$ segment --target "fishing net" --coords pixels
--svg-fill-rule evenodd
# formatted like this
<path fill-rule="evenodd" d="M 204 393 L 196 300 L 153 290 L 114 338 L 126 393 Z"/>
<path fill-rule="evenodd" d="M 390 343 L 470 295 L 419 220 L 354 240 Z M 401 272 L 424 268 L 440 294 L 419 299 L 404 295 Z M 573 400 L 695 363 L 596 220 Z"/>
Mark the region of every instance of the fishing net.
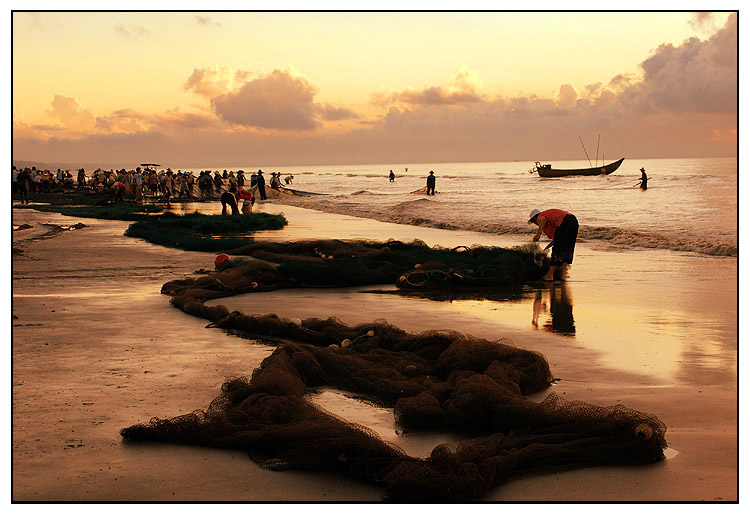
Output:
<path fill-rule="evenodd" d="M 115 220 L 133 221 L 146 219 L 163 210 L 160 206 L 152 205 L 137 205 L 125 203 L 112 203 L 107 204 L 69 205 L 58 203 L 47 205 L 15 205 L 14 208 L 23 209 L 32 209 L 43 212 L 56 212 L 66 216 Z"/>
<path fill-rule="evenodd" d="M 652 463 L 664 459 L 666 427 L 657 417 L 621 406 L 603 407 L 563 399 L 552 393 L 539 403 L 525 396 L 543 390 L 553 381 L 548 363 L 542 354 L 515 347 L 508 340 L 491 341 L 447 330 L 410 334 L 382 320 L 351 326 L 333 318 L 285 319 L 272 314 L 249 315 L 220 306 L 205 306 L 205 300 L 248 291 L 300 286 L 297 276 L 280 274 L 282 267 L 297 261 L 326 263 L 367 256 L 375 262 L 400 250 L 402 244 L 351 246 L 317 241 L 296 245 L 263 243 L 243 248 L 245 255 L 285 255 L 281 263 L 252 260 L 236 262 L 233 267 L 204 277 L 167 283 L 162 290 L 172 295 L 173 305 L 192 315 L 209 320 L 211 326 L 277 346 L 250 376 L 226 379 L 219 394 L 206 409 L 171 418 L 157 418 L 122 429 L 123 438 L 230 448 L 245 451 L 257 464 L 272 470 L 332 471 L 382 487 L 384 499 L 403 502 L 469 501 L 479 499 L 496 485 L 519 477 L 585 466 Z M 334 387 L 394 411 L 395 421 L 406 430 L 439 430 L 461 434 L 467 438 L 458 445 L 439 444 L 428 458 L 413 458 L 396 446 L 382 440 L 372 431 L 326 412 L 309 401 L 309 393 L 323 387 Z M 452 268 L 467 251 L 442 250 Z M 418 255 L 425 248 L 417 244 Z"/>
<path fill-rule="evenodd" d="M 532 247 L 501 248 L 480 246 L 448 248 L 430 247 L 421 241 L 403 242 L 391 240 L 385 242 L 328 240 L 311 240 L 295 242 L 253 242 L 226 252 L 237 257 L 218 274 L 195 280 L 182 280 L 170 282 L 163 286 L 162 292 L 175 295 L 194 287 L 202 289 L 201 296 L 208 290 L 213 291 L 212 298 L 252 291 L 263 291 L 292 287 L 340 287 L 379 284 L 394 284 L 404 289 L 461 288 L 520 286 L 526 282 L 541 278 L 548 268 L 548 260 L 539 258 Z"/>
<path fill-rule="evenodd" d="M 283 216 L 264 213 L 229 215 L 207 215 L 196 212 L 182 215 L 167 212 L 159 216 L 143 217 L 135 223 L 131 224 L 125 232 L 125 236 L 141 238 L 152 243 L 174 248 L 196 251 L 224 251 L 244 246 L 248 241 L 247 234 L 261 230 L 280 230 L 288 223 Z"/>

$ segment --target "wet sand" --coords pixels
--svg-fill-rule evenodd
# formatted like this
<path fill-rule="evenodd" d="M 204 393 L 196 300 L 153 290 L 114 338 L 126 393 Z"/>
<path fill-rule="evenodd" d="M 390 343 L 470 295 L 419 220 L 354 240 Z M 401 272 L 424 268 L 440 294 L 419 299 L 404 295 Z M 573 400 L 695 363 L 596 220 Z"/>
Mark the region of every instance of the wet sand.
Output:
<path fill-rule="evenodd" d="M 159 291 L 162 283 L 213 267 L 213 254 L 172 250 L 121 235 L 129 223 L 65 217 L 49 213 L 13 210 L 14 225 L 29 224 L 33 228 L 13 233 L 14 240 L 41 235 L 49 229 L 40 223 L 84 224 L 88 227 L 18 244 L 23 253 L 13 258 L 13 439 L 12 500 L 17 501 L 378 501 L 381 490 L 330 474 L 265 471 L 240 452 L 168 445 L 124 443 L 118 430 L 154 416 L 167 417 L 206 407 L 227 376 L 248 375 L 273 348 L 227 334 L 173 308 Z M 488 501 L 731 501 L 737 499 L 737 260 L 708 258 L 655 250 L 612 252 L 598 245 L 579 244 L 568 284 L 525 288 L 511 298 L 441 302 L 420 298 L 358 292 L 363 289 L 282 291 L 228 298 L 216 301 L 248 313 L 275 313 L 284 317 L 337 316 L 349 324 L 383 318 L 405 330 L 452 329 L 490 339 L 509 338 L 517 345 L 544 353 L 559 383 L 534 397 L 539 400 L 552 390 L 563 397 L 603 405 L 621 404 L 657 415 L 668 426 L 669 459 L 653 466 L 592 468 L 519 480 L 491 490 Z M 291 224 L 282 231 L 258 235 L 276 240 L 321 237 L 421 240 L 445 246 L 488 244 L 510 246 L 527 242 L 481 234 L 393 225 L 265 203 L 261 210 L 285 213 Z M 364 406 L 339 391 L 323 390 L 314 400 L 329 411 L 371 428 L 412 455 L 426 456 L 436 443 L 457 440 L 451 434 L 397 434 L 391 411 Z"/>

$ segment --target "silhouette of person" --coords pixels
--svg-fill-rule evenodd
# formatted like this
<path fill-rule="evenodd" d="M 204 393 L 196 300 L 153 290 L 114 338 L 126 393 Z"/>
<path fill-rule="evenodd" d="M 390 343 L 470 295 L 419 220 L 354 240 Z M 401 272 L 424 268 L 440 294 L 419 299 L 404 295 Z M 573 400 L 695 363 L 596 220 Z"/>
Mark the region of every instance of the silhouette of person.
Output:
<path fill-rule="evenodd" d="M 435 193 L 435 185 L 436 179 L 434 175 L 434 171 L 432 170 L 431 170 L 427 179 L 426 188 L 427 186 L 426 193 L 428 195 L 434 195 Z"/>
<path fill-rule="evenodd" d="M 266 200 L 267 198 L 265 190 L 265 181 L 262 170 L 259 169 L 257 175 L 256 183 L 257 185 L 257 190 L 259 194 L 261 200 Z"/>
<path fill-rule="evenodd" d="M 647 186 L 648 178 L 644 168 L 640 168 L 641 174 L 641 176 L 639 185 L 642 190 L 646 190 Z"/>

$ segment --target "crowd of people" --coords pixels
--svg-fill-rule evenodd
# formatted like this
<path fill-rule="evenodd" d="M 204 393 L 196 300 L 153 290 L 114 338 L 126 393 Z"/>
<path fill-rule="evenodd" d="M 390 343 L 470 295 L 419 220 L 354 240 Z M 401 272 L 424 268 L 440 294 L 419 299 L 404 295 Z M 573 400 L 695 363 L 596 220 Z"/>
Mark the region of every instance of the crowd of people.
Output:
<path fill-rule="evenodd" d="M 42 170 L 35 167 L 19 169 L 13 165 L 12 170 L 12 194 L 20 193 L 22 203 L 29 203 L 30 195 L 78 190 L 90 190 L 102 195 L 108 195 L 117 200 L 123 201 L 127 198 L 141 204 L 146 198 L 164 202 L 168 205 L 175 199 L 200 200 L 222 199 L 223 193 L 230 193 L 236 196 L 236 208 L 242 200 L 242 212 L 248 212 L 255 200 L 256 189 L 261 200 L 267 199 L 263 171 L 253 172 L 247 179 L 244 170 L 232 171 L 201 171 L 196 177 L 192 171 L 183 172 L 179 169 L 176 173 L 170 168 L 159 171 L 151 167 L 137 167 L 133 170 L 108 170 L 98 169 L 89 174 L 83 168 L 78 170 L 75 177 L 69 170 L 53 172 L 47 169 Z M 276 190 L 282 190 L 281 173 L 271 172 L 270 187 Z M 293 179 L 293 175 L 287 175 L 284 180 L 288 185 Z"/>
<path fill-rule="evenodd" d="M 26 186 L 27 193 L 50 193 L 54 191 L 61 191 L 65 188 L 72 188 L 75 184 L 75 179 L 69 170 L 64 171 L 59 169 L 55 172 L 48 170 L 38 170 L 34 167 L 21 170 L 13 166 L 12 169 L 12 191 L 14 194 L 21 191 L 19 176 Z"/>

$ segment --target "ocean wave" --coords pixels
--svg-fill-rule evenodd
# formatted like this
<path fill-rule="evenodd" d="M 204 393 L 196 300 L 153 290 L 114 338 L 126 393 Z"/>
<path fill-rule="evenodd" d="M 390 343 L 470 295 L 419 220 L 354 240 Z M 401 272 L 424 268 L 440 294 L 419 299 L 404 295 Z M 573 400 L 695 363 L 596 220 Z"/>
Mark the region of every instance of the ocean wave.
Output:
<path fill-rule="evenodd" d="M 284 203 L 303 208 L 375 220 L 383 222 L 451 230 L 457 230 L 504 235 L 528 235 L 530 231 L 528 224 L 492 222 L 482 220 L 448 219 L 445 213 L 426 212 L 433 208 L 440 208 L 438 203 L 433 200 L 424 198 L 399 203 L 389 207 L 383 206 L 384 210 L 374 210 L 371 206 L 339 201 L 330 202 L 298 197 L 283 197 Z M 738 248 L 736 244 L 712 241 L 702 241 L 613 227 L 594 227 L 582 225 L 579 230 L 579 241 L 594 240 L 606 242 L 620 248 L 625 247 L 657 249 L 698 253 L 711 256 L 738 257 Z"/>
<path fill-rule="evenodd" d="M 343 176 L 349 178 L 388 178 L 388 174 L 373 174 L 351 173 L 334 173 L 333 176 Z"/>
<path fill-rule="evenodd" d="M 363 195 L 372 196 L 385 196 L 391 194 L 389 193 L 377 192 L 369 190 L 360 190 L 351 193 L 350 192 L 348 196 L 357 196 Z M 348 195 L 336 195 L 339 196 L 346 196 Z"/>
<path fill-rule="evenodd" d="M 399 213 L 408 210 L 421 207 L 433 203 L 433 201 L 424 197 L 419 199 L 415 200 L 404 201 L 394 205 L 389 208 L 391 212 Z"/>
<path fill-rule="evenodd" d="M 647 248 L 691 252 L 715 256 L 738 257 L 738 246 L 722 242 L 702 241 L 693 241 L 682 238 L 675 238 L 653 233 L 647 233 L 612 227 L 582 227 L 579 232 L 579 237 L 583 239 L 601 240 L 620 245 Z"/>

